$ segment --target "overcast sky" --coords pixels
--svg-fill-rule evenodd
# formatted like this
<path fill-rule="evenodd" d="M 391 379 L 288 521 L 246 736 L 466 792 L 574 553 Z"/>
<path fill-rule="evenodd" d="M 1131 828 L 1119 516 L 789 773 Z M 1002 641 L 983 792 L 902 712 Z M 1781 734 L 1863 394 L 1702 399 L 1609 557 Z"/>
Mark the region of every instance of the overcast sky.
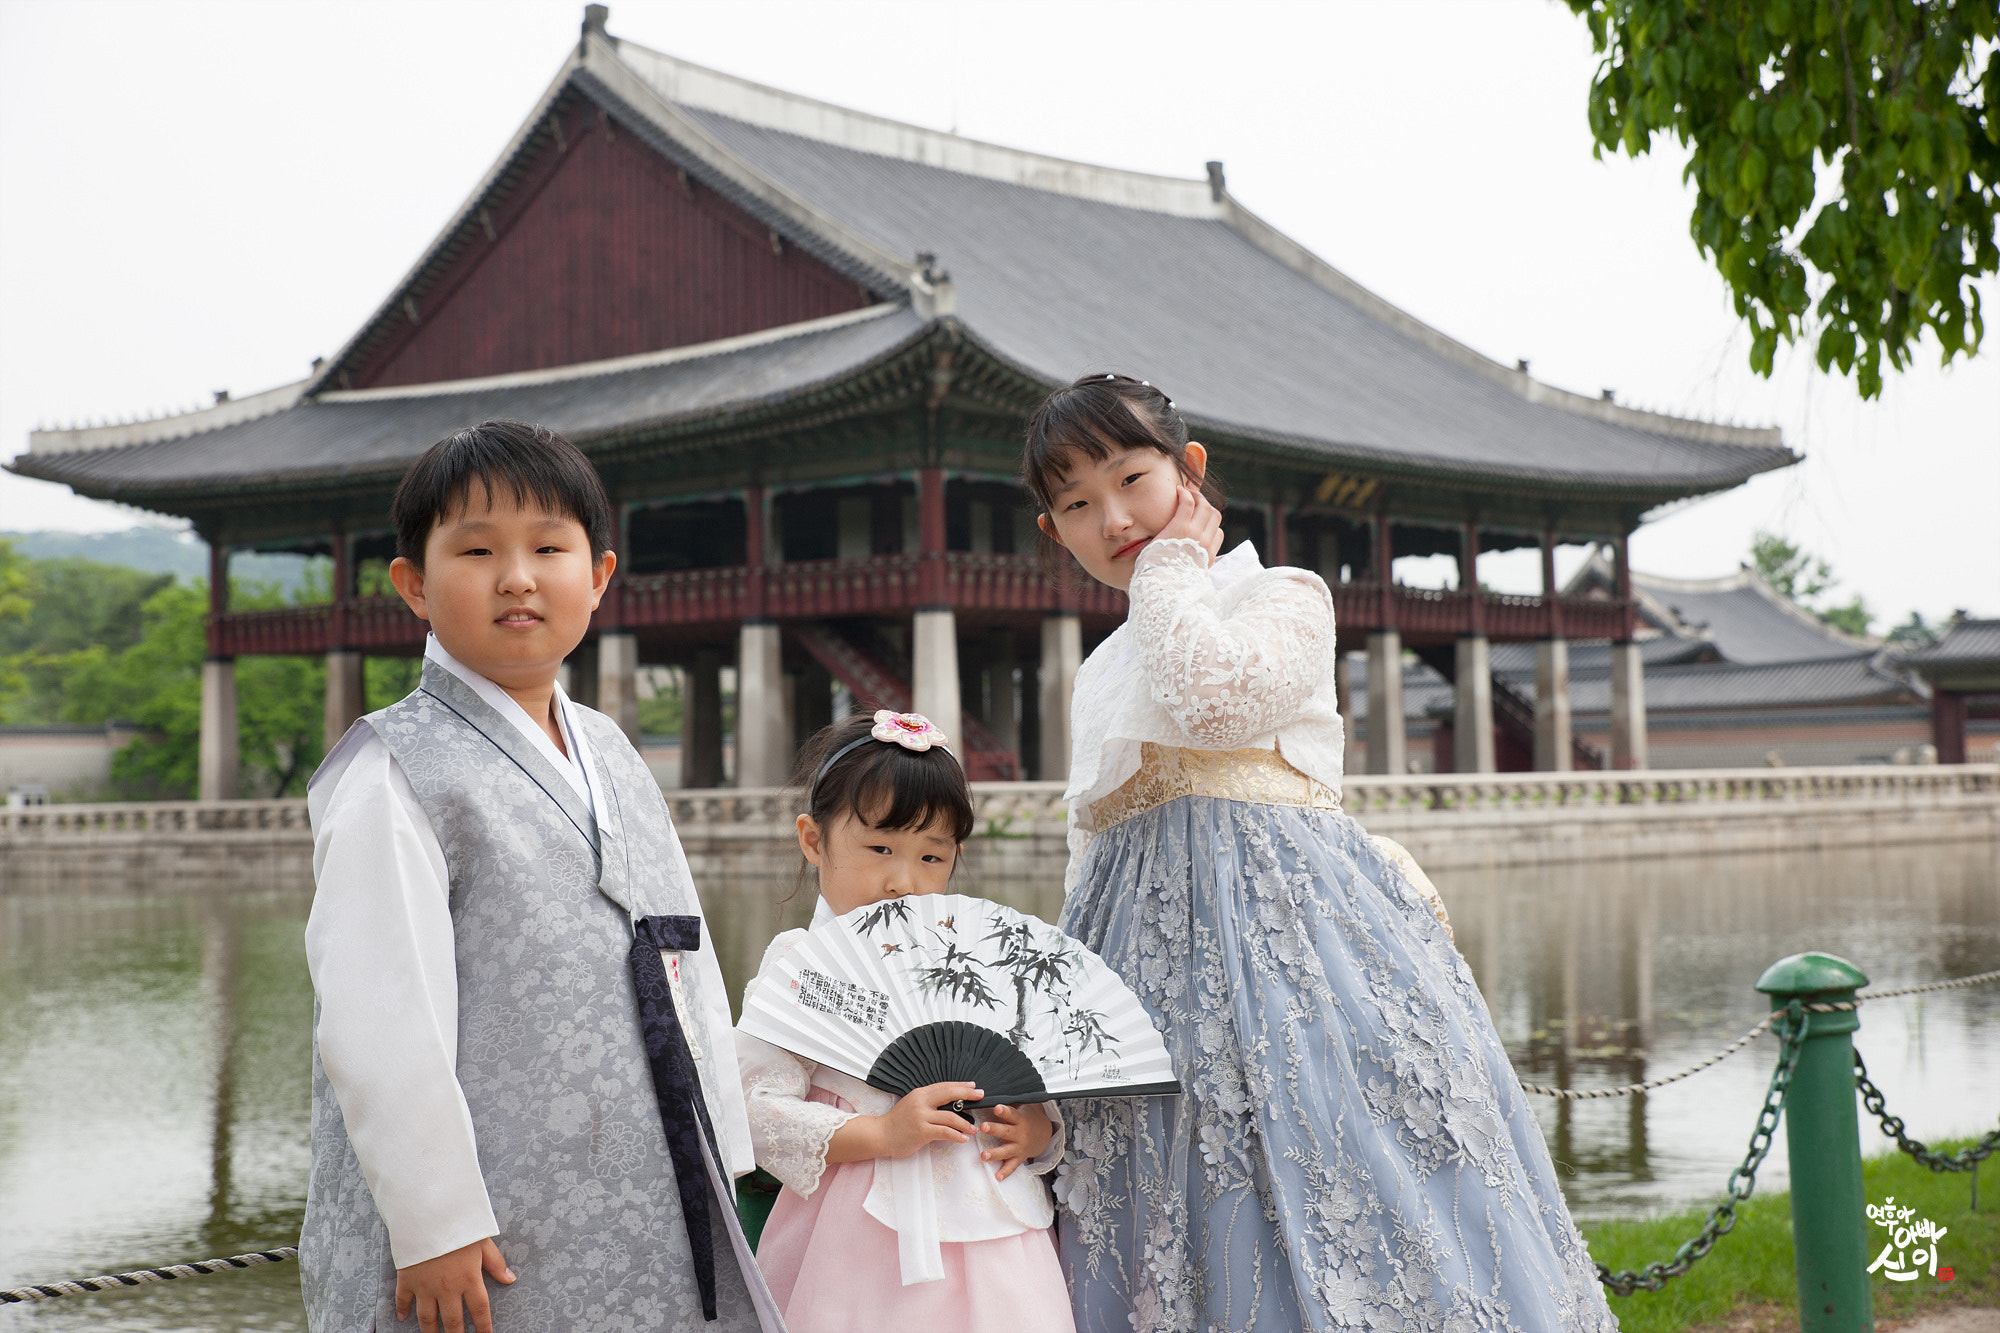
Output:
<path fill-rule="evenodd" d="M 1639 569 L 1689 578 L 1730 572 L 1760 527 L 1819 551 L 1886 622 L 1966 608 L 2000 615 L 2000 347 L 1945 372 L 1931 349 L 1873 405 L 1791 355 L 1771 382 L 1753 377 L 1721 284 L 1688 240 L 1689 195 L 1676 151 L 1639 161 L 1593 161 L 1584 114 L 1594 59 L 1584 26 L 1553 0 L 1363 3 L 914 2 L 625 0 L 612 6 L 611 32 L 724 71 L 891 117 L 1075 159 L 1198 179 L 1214 157 L 1239 200 L 1384 297 L 1496 359 L 1529 358 L 1537 378 L 1589 395 L 1610 387 L 1627 404 L 1783 429 L 1804 463 L 1656 519 L 1634 538 Z M 290 382 L 340 346 L 414 260 L 496 155 L 567 54 L 582 8 L 565 0 L 239 0 L 233 3 L 0 0 L 0 454 L 18 452 L 35 423 L 143 415 Z M 63 488 L 0 474 L 0 530 L 125 528 L 147 516 L 75 497 Z M 1487 578 L 1532 589 L 1529 562 L 1501 559 Z M 2000 339 L 2000 288 L 1987 287 L 1988 314 Z"/>

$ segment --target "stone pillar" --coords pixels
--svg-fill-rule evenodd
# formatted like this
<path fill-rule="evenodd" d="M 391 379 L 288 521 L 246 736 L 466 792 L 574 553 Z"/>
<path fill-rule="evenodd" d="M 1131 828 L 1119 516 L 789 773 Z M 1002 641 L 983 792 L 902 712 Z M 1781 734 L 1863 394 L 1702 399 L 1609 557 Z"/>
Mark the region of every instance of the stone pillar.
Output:
<path fill-rule="evenodd" d="M 1082 661 L 1080 619 L 1072 611 L 1043 616 L 1041 635 L 1041 662 L 1038 679 L 1039 777 L 1043 781 L 1068 780 L 1071 755 L 1071 707 L 1075 678 Z"/>
<path fill-rule="evenodd" d="M 236 685 L 233 658 L 210 657 L 203 662 L 198 767 L 198 797 L 204 801 L 236 799 L 239 795 L 239 736 Z"/>
<path fill-rule="evenodd" d="M 990 633 L 987 656 L 987 686 L 990 702 L 986 723 L 999 748 L 1017 755 L 1017 773 L 1026 771 L 1020 760 L 1019 707 L 1014 684 L 1016 661 L 1015 635 L 1011 629 L 996 629 Z"/>
<path fill-rule="evenodd" d="M 965 754 L 963 733 L 955 614 L 950 606 L 920 608 L 915 612 L 912 637 L 913 679 L 913 710 L 925 716 L 949 738 L 948 743 L 963 758 Z"/>
<path fill-rule="evenodd" d="M 324 744 L 329 751 L 365 710 L 363 655 L 357 651 L 341 649 L 327 651 L 325 658 Z"/>
<path fill-rule="evenodd" d="M 1371 632 L 1368 639 L 1368 773 L 1400 775 L 1408 772 L 1402 685 L 1402 653 L 1399 630 L 1390 629 Z"/>
<path fill-rule="evenodd" d="M 785 706 L 780 627 L 771 619 L 745 620 L 741 626 L 737 669 L 736 750 L 736 786 L 743 788 L 781 787 L 791 777 L 790 710 Z"/>
<path fill-rule="evenodd" d="M 718 788 L 724 781 L 722 710 L 720 675 L 722 654 L 714 648 L 696 650 L 692 663 L 684 672 L 681 787 L 686 788 Z"/>
<path fill-rule="evenodd" d="M 1462 773 L 1493 773 L 1496 769 L 1489 639 L 1481 633 L 1458 638 L 1455 643 L 1456 674 L 1453 731 L 1453 770 Z"/>
<path fill-rule="evenodd" d="M 1569 693 L 1569 665 L 1567 640 L 1549 639 L 1536 644 L 1534 770 L 1566 772 L 1572 770 L 1574 753 Z"/>
<path fill-rule="evenodd" d="M 1648 768 L 1648 738 L 1642 653 L 1638 642 L 1616 642 L 1611 645 L 1611 714 L 1612 768 L 1622 770 Z"/>
<path fill-rule="evenodd" d="M 636 749 L 640 742 L 637 684 L 638 651 L 636 635 L 629 631 L 607 631 L 600 633 L 597 643 L 597 708 L 619 725 Z"/>

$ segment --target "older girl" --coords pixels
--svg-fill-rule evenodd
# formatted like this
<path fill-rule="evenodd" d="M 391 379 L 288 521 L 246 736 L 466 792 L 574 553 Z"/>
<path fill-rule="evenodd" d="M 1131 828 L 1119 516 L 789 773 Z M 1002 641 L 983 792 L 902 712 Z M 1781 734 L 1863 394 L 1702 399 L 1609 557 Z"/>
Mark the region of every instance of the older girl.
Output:
<path fill-rule="evenodd" d="M 1081 1333 L 1290 1329 L 1609 1330 L 1616 1328 L 1484 1003 L 1416 867 L 1340 811 L 1342 729 L 1336 706 L 1334 609 L 1323 581 L 1303 569 L 1263 568 L 1248 542 L 1220 557 L 1220 514 L 1205 493 L 1207 457 L 1166 395 L 1139 380 L 1105 374 L 1053 392 L 1030 420 L 1023 476 L 1042 508 L 1041 528 L 1093 578 L 1129 593 L 1129 618 L 1084 662 L 1073 691 L 1069 894 L 1060 925 L 1124 976 L 1156 1017 L 1187 1092 L 1180 1098 L 1070 1103 L 1067 1158 L 1059 1173 L 1060 1245 Z"/>

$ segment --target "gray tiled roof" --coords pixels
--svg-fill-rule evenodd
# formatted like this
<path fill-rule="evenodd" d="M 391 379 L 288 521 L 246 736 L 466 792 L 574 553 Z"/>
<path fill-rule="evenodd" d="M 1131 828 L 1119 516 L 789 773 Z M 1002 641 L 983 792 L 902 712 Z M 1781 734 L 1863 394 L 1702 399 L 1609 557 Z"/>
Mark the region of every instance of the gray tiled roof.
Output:
<path fill-rule="evenodd" d="M 1900 660 L 1913 666 L 1937 666 L 1980 663 L 2000 663 L 2000 619 L 1962 619 L 1951 624 L 1941 641 L 1929 647 L 1900 654 Z"/>
<path fill-rule="evenodd" d="M 1709 588 L 1690 583 L 1653 580 L 1635 574 L 1634 584 L 1668 607 L 1691 629 L 1706 630 L 1725 660 L 1747 665 L 1849 657 L 1867 647 L 1797 608 L 1783 604 L 1779 596 L 1747 571 L 1743 577 L 1715 581 Z"/>
<path fill-rule="evenodd" d="M 1862 650 L 1841 658 L 1825 658 L 1789 663 L 1748 665 L 1724 662 L 1648 664 L 1644 675 L 1648 714 L 1755 708 L 1785 708 L 1909 701 L 1916 695 L 1895 670 L 1893 660 L 1881 650 Z M 1415 720 L 1452 705 L 1452 686 L 1429 667 L 1420 663 L 1404 668 L 1404 713 Z M 1609 712 L 1609 672 L 1586 675 L 1572 674 L 1570 689 L 1571 708 L 1577 715 Z M 1343 660 L 1357 718 L 1366 716 L 1366 660 L 1356 655 Z M 1503 647 L 1529 649 L 1529 671 L 1523 676 L 1509 670 L 1500 671 L 1532 698 L 1532 645 L 1495 645 L 1492 650 L 1497 669 Z M 1572 645 L 1572 661 L 1582 648 Z"/>
<path fill-rule="evenodd" d="M 1648 670 L 1645 675 L 1646 706 L 1649 714 L 1693 710 L 1815 706 L 1909 700 L 1914 693 L 1890 668 L 1881 652 L 1865 650 L 1847 657 L 1774 664 L 1701 663 Z M 1610 706 L 1610 681 L 1607 677 L 1572 681 L 1571 704 L 1574 713 L 1608 713 Z"/>
<path fill-rule="evenodd" d="M 1533 403 L 1407 339 L 1258 248 L 1224 221 L 1152 212 L 863 152 L 690 107 L 682 109 L 742 159 L 892 254 L 933 250 L 956 284 L 960 318 L 994 349 L 1047 381 L 1063 382 L 1097 368 L 1139 374 L 1166 388 L 1188 415 L 1263 435 L 1401 462 L 1582 483 L 1641 482 L 1702 488 L 1726 485 L 1791 459 L 1785 451 L 1669 438 Z"/>
<path fill-rule="evenodd" d="M 455 429 L 497 416 L 540 422 L 581 442 L 614 428 L 707 415 L 719 409 L 754 407 L 845 376 L 854 368 L 880 359 L 922 334 L 925 323 L 903 306 L 880 316 L 714 355 L 598 375 L 431 394 L 332 393 L 269 416 L 168 441 L 124 448 L 28 455 L 16 461 L 15 468 L 56 481 L 88 478 L 95 494 L 116 496 L 121 488 L 151 492 L 170 484 L 296 480 L 351 473 L 364 474 L 403 464 Z"/>

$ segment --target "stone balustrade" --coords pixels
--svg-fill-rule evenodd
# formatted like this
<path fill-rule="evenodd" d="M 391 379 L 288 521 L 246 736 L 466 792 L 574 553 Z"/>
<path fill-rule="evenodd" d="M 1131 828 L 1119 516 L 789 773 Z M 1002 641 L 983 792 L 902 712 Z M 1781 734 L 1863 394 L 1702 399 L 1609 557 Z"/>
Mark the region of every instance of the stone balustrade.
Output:
<path fill-rule="evenodd" d="M 1949 765 L 1414 776 L 1350 776 L 1343 785 L 1347 809 L 1370 830 L 1399 839 L 1429 868 L 1914 842 L 1967 837 L 2000 838 L 2000 765 Z M 311 833 L 303 799 L 209 802 L 104 803 L 0 809 L 0 860 L 13 849 L 136 846 L 148 848 L 258 847 L 309 850 Z M 797 865 L 793 826 L 801 805 L 794 789 L 721 789 L 666 792 L 669 808 L 698 875 L 789 875 Z M 1064 784 L 1052 782 L 975 783 L 976 831 L 968 849 L 968 870 L 977 877 L 1059 877 L 1067 856 Z"/>

